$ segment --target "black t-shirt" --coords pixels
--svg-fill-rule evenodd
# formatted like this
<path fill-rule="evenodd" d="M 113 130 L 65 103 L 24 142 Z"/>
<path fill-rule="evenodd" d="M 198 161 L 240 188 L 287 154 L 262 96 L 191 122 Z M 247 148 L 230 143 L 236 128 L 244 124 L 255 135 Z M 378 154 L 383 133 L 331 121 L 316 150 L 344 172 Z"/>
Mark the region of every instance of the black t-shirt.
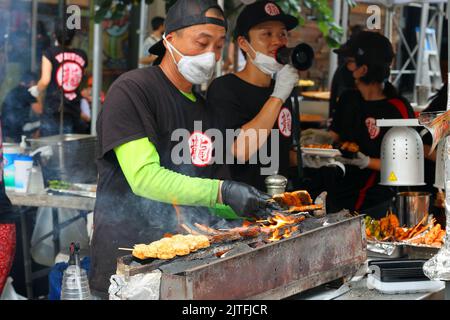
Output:
<path fill-rule="evenodd" d="M 358 144 L 361 152 L 372 158 L 380 158 L 381 144 L 384 136 L 390 128 L 376 126 L 376 119 L 403 119 L 414 118 L 414 112 L 407 100 L 402 97 L 389 98 L 375 101 L 365 101 L 358 90 L 350 90 L 343 93 L 339 99 L 336 113 L 330 128 L 333 131 L 339 134 L 341 141 L 350 141 Z M 347 166 L 345 176 L 341 186 L 337 191 L 343 195 L 337 198 L 342 202 L 344 206 L 350 209 L 363 210 L 379 204 L 380 202 L 389 200 L 392 195 L 390 188 L 379 185 L 380 177 L 379 172 L 374 170 L 368 169 L 361 170 L 355 167 Z"/>
<path fill-rule="evenodd" d="M 52 71 L 51 80 L 47 89 L 44 112 L 44 116 L 54 117 L 59 114 L 59 110 L 61 101 L 61 87 L 64 95 L 64 112 L 76 118 L 80 118 L 80 98 L 81 100 L 80 86 L 82 82 L 85 70 L 88 64 L 87 54 L 82 50 L 65 48 L 64 53 L 62 47 L 51 47 L 44 52 L 44 56 L 52 63 Z"/>
<path fill-rule="evenodd" d="M 99 175 L 94 221 L 94 230 L 92 248 L 92 260 L 91 287 L 97 291 L 106 292 L 109 285 L 109 278 L 116 268 L 116 258 L 124 254 L 117 249 L 121 247 L 131 247 L 135 244 L 152 242 L 161 238 L 165 233 L 176 233 L 178 223 L 176 210 L 172 205 L 154 201 L 134 195 L 128 184 L 112 148 L 128 142 L 147 137 L 155 146 L 160 158 L 160 165 L 165 168 L 191 177 L 219 178 L 216 165 L 208 165 L 208 153 L 193 152 L 188 155 L 189 163 L 177 164 L 177 159 L 172 159 L 171 154 L 174 147 L 180 144 L 180 139 L 174 130 L 181 129 L 188 135 L 181 142 L 195 147 L 187 147 L 190 152 L 201 144 L 208 150 L 213 148 L 210 138 L 203 133 L 211 127 L 209 115 L 206 111 L 204 99 L 196 94 L 197 101 L 193 102 L 183 95 L 169 80 L 160 68 L 155 66 L 131 71 L 124 74 L 111 86 L 107 95 L 97 123 L 98 143 L 98 154 L 97 163 Z M 179 206 L 182 216 L 192 222 L 196 220 L 204 224 L 214 219 L 207 208 Z"/>
<path fill-rule="evenodd" d="M 339 98 L 343 92 L 355 88 L 355 81 L 353 77 L 352 72 L 347 69 L 347 64 L 343 63 L 338 66 L 335 72 L 332 79 L 330 94 L 329 111 L 330 118 L 334 118 Z"/>
<path fill-rule="evenodd" d="M 13 216 L 11 203 L 6 194 L 3 177 L 3 155 L 2 134 L 2 130 L 1 121 L 0 123 L 0 223 L 11 223 L 13 220 Z"/>
<path fill-rule="evenodd" d="M 228 74 L 213 81 L 208 89 L 207 96 L 207 104 L 208 108 L 214 114 L 214 118 L 217 122 L 216 124 L 224 133 L 226 129 L 238 129 L 250 121 L 259 113 L 266 102 L 270 97 L 274 88 L 274 82 L 268 87 L 259 87 L 249 83 L 232 74 Z M 279 142 L 274 144 L 278 149 L 278 154 L 272 154 L 272 133 L 268 138 L 266 145 L 261 148 L 263 151 L 266 146 L 267 154 L 270 158 L 277 157 L 279 160 L 278 173 L 287 177 L 289 170 L 289 154 L 292 144 L 293 127 L 292 124 L 292 105 L 289 98 L 284 104 L 279 113 L 278 119 L 275 123 L 273 129 L 278 130 Z M 260 190 L 265 191 L 266 187 L 264 181 L 266 176 L 261 174 L 261 168 L 269 168 L 271 164 L 263 164 L 259 155 L 254 164 L 252 164 L 252 158 L 244 164 L 238 164 L 236 158 L 233 164 L 229 164 L 231 176 L 233 180 L 244 182 L 253 186 Z M 225 149 L 224 154 L 231 151 Z"/>
<path fill-rule="evenodd" d="M 19 85 L 8 93 L 2 105 L 2 113 L 1 118 L 3 130 L 3 137 L 7 137 L 12 139 L 16 142 L 20 142 L 23 131 L 23 127 L 29 118 L 31 110 L 31 105 L 36 102 L 36 99 L 29 93 L 27 87 Z"/>

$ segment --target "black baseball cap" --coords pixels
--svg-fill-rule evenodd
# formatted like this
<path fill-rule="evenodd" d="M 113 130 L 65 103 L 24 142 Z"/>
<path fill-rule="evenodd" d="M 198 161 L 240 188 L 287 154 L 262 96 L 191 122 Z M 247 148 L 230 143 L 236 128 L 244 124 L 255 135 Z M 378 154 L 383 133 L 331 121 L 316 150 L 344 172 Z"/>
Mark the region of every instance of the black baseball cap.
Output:
<path fill-rule="evenodd" d="M 332 51 L 345 57 L 355 57 L 357 64 L 373 64 L 377 65 L 384 64 L 390 64 L 394 58 L 394 54 L 392 45 L 388 38 L 376 32 L 366 31 L 362 31 L 350 39 L 338 49 Z"/>
<path fill-rule="evenodd" d="M 235 37 L 246 35 L 251 28 L 261 23 L 268 21 L 279 21 L 283 23 L 288 31 L 298 26 L 298 19 L 293 16 L 284 13 L 278 4 L 272 1 L 258 1 L 246 6 L 241 12 L 237 19 L 236 26 L 234 32 Z"/>
<path fill-rule="evenodd" d="M 201 24 L 213 24 L 221 26 L 227 29 L 227 23 L 223 11 L 216 1 L 218 0 L 177 0 L 175 4 L 169 8 L 165 22 L 165 34 L 167 34 L 188 27 Z M 162 40 L 160 40 L 149 49 L 149 53 L 159 56 L 164 55 L 166 49 L 165 48 Z M 224 18 L 224 20 L 205 16 L 206 11 L 213 8 L 215 8 L 221 11 Z"/>

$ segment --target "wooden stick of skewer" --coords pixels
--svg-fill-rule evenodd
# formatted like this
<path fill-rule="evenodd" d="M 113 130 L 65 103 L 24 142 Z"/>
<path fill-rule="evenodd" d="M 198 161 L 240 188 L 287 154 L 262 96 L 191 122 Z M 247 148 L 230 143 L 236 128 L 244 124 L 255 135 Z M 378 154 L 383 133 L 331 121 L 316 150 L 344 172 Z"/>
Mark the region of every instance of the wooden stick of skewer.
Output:
<path fill-rule="evenodd" d="M 130 248 L 120 248 L 119 246 L 118 250 L 131 251 L 135 250 L 134 249 Z"/>
<path fill-rule="evenodd" d="M 185 224 L 181 224 L 180 226 L 189 233 L 195 235 L 199 235 L 200 233 L 190 228 Z"/>
<path fill-rule="evenodd" d="M 194 223 L 195 227 L 197 227 L 199 230 L 209 234 L 218 234 L 219 232 L 219 231 L 212 228 L 208 227 L 207 226 L 196 223 Z"/>

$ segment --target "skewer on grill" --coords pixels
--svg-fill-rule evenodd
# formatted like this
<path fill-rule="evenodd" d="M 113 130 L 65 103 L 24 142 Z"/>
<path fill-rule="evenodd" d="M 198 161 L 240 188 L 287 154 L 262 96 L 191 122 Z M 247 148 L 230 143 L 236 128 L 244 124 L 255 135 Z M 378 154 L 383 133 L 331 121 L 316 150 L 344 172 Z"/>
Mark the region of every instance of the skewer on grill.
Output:
<path fill-rule="evenodd" d="M 219 232 L 218 230 L 211 228 L 208 227 L 204 225 L 202 225 L 198 223 L 194 223 L 195 227 L 197 227 L 199 230 L 209 234 L 218 234 Z"/>
<path fill-rule="evenodd" d="M 193 229 L 192 229 L 185 224 L 182 224 L 180 225 L 181 227 L 182 228 L 190 234 L 196 235 L 200 235 L 200 233 L 196 231 Z"/>

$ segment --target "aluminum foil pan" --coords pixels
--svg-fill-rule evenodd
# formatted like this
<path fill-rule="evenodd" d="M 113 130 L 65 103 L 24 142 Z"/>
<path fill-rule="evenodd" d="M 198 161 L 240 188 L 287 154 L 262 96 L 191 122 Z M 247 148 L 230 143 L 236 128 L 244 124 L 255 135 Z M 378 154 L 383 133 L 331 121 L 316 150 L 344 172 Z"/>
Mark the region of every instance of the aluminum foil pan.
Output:
<path fill-rule="evenodd" d="M 406 257 L 406 256 L 410 259 L 429 259 L 435 255 L 439 250 L 439 248 L 421 244 L 412 244 L 404 242 L 385 242 L 369 240 L 368 239 L 367 244 L 368 256 L 372 257 L 383 258 L 397 258 Z"/>

